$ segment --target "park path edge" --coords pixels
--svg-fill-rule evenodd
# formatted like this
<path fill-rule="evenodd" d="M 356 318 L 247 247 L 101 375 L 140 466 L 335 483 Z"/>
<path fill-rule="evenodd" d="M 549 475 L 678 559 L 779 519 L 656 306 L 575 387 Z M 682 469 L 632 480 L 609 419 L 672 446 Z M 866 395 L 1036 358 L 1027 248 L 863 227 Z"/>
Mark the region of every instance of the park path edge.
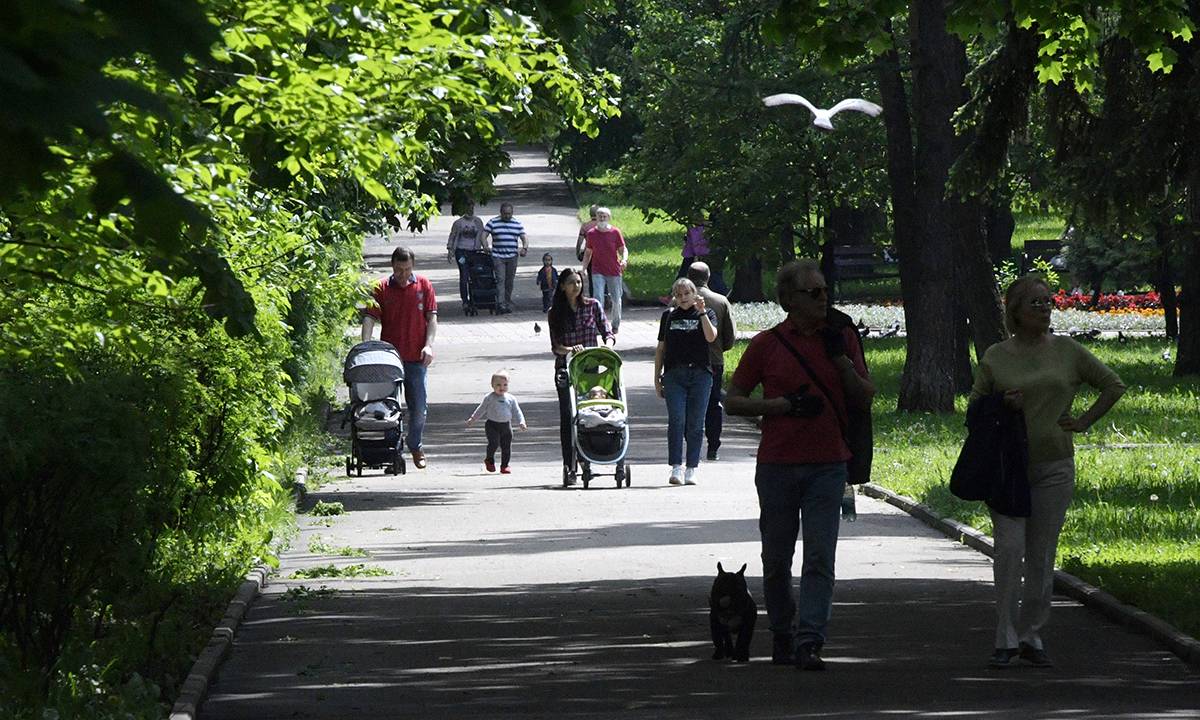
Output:
<path fill-rule="evenodd" d="M 1063 570 L 1055 569 L 1055 590 L 1106 616 L 1122 625 L 1147 635 L 1161 643 L 1193 669 L 1200 671 L 1200 641 L 1183 632 L 1160 618 L 1136 607 L 1122 602 L 1114 596 Z M 926 505 L 873 483 L 862 485 L 862 492 L 870 497 L 882 500 L 904 511 L 950 538 L 966 545 L 992 558 L 994 553 L 992 538 L 973 527 L 939 515 Z"/>

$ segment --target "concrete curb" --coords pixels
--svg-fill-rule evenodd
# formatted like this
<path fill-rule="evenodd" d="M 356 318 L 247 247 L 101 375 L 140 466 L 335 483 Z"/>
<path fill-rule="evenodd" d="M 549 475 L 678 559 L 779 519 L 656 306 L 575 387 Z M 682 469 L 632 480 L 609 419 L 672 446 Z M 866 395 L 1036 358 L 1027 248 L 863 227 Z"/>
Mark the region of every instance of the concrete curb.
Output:
<path fill-rule="evenodd" d="M 1055 570 L 1055 590 L 1099 612 L 1122 625 L 1148 635 L 1164 645 L 1193 669 L 1200 670 L 1200 641 L 1184 633 L 1161 619 L 1133 606 L 1123 603 L 1112 595 L 1085 582 L 1072 574 L 1059 570 Z M 870 497 L 882 500 L 901 509 L 949 537 L 992 558 L 994 553 L 993 539 L 974 528 L 937 514 L 929 507 L 873 483 L 862 485 L 862 492 Z"/>
<path fill-rule="evenodd" d="M 215 628 L 208 643 L 193 665 L 169 716 L 170 720 L 195 720 L 200 706 L 207 694 L 209 686 L 215 678 L 220 665 L 230 653 L 236 631 L 249 606 L 266 585 L 269 572 L 265 566 L 257 566 L 249 572 L 228 606 L 225 615 Z"/>
<path fill-rule="evenodd" d="M 214 629 L 207 645 L 195 662 L 181 688 L 180 694 L 172 708 L 169 720 L 196 720 L 199 708 L 206 696 L 209 686 L 215 679 L 221 665 L 231 652 L 236 631 L 251 604 L 268 584 L 269 568 L 260 564 L 248 573 L 229 604 L 223 618 Z M 301 467 L 294 473 L 293 494 L 297 505 L 302 504 L 307 492 L 308 467 Z"/>

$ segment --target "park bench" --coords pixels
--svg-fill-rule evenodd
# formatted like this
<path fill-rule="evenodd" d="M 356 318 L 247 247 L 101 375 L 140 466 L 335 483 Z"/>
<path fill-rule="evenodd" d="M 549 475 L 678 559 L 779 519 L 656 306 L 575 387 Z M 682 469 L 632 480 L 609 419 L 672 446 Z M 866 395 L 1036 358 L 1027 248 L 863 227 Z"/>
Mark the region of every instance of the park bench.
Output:
<path fill-rule="evenodd" d="M 1062 240 L 1032 239 L 1024 241 L 1024 249 L 1022 255 L 1022 272 L 1027 273 L 1034 269 L 1033 263 L 1037 258 L 1047 261 L 1057 270 L 1063 270 L 1067 267 L 1063 254 L 1063 245 Z"/>
<path fill-rule="evenodd" d="M 869 280 L 896 277 L 899 273 L 898 263 L 885 257 L 886 251 L 874 245 L 829 245 L 826 252 L 832 252 L 832 257 L 826 259 L 833 272 L 832 284 L 836 287 L 845 280 Z"/>

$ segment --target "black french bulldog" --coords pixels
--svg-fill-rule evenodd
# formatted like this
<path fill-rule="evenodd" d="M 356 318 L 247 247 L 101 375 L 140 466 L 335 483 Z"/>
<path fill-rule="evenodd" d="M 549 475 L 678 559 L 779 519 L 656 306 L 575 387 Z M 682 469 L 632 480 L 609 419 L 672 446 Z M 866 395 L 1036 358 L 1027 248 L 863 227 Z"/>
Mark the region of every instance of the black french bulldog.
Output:
<path fill-rule="evenodd" d="M 713 583 L 710 595 L 710 624 L 714 649 L 713 660 L 719 660 L 728 657 L 737 662 L 749 661 L 751 642 L 757 615 L 757 606 L 748 589 L 744 574 L 747 566 L 743 564 L 742 568 L 736 573 L 725 572 L 718 562 L 718 573 Z M 737 634 L 736 647 L 732 640 L 733 632 Z"/>

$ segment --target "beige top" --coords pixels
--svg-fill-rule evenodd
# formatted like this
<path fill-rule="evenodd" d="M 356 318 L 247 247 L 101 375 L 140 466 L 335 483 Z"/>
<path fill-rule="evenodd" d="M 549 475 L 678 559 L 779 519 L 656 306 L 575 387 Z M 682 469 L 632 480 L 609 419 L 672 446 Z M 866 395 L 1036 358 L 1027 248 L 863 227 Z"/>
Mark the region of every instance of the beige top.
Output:
<path fill-rule="evenodd" d="M 1100 390 L 1122 392 L 1125 386 L 1118 375 L 1077 342 L 1067 337 L 1050 335 L 1047 342 L 1032 346 L 1019 344 L 1013 338 L 993 345 L 986 351 L 977 371 L 971 394 L 971 400 L 993 393 L 1017 389 L 1022 391 L 1031 463 L 1065 459 L 1073 456 L 1073 434 L 1060 428 L 1057 423 L 1061 416 L 1069 412 L 1079 386 L 1084 382 Z"/>

